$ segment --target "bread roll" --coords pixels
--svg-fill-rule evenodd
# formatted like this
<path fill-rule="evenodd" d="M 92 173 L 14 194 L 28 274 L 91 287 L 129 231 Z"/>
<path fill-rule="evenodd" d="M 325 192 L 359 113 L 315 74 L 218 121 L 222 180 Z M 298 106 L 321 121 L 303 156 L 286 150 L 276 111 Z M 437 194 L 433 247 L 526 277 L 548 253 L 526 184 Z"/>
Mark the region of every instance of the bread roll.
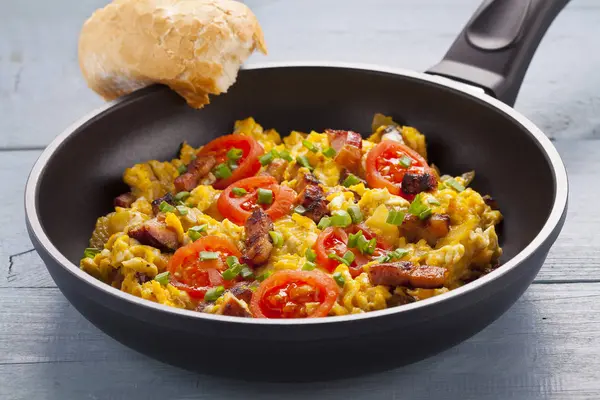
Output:
<path fill-rule="evenodd" d="M 191 107 L 200 108 L 209 102 L 209 94 L 217 95 L 226 91 L 235 82 L 238 71 L 244 61 L 258 48 L 263 54 L 267 53 L 261 28 L 255 16 L 248 7 L 241 3 L 229 0 L 115 0 L 107 6 L 96 11 L 84 24 L 79 38 L 78 53 L 80 67 L 89 87 L 108 101 L 154 83 L 165 84 L 184 97 Z"/>

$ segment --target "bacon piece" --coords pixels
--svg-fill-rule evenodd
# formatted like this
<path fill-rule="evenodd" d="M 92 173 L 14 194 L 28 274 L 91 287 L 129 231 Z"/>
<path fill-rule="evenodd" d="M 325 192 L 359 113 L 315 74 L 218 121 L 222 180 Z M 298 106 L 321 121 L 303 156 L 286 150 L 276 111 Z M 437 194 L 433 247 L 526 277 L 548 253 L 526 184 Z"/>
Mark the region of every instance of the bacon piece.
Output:
<path fill-rule="evenodd" d="M 422 220 L 416 216 L 411 214 L 406 214 L 403 222 L 400 228 L 400 235 L 405 237 L 410 242 L 416 242 L 422 239 L 426 240 L 430 246 L 434 246 L 440 238 L 444 237 L 449 233 L 450 227 L 450 217 L 445 214 L 432 214 L 429 218 Z"/>
<path fill-rule="evenodd" d="M 403 192 L 407 194 L 411 194 L 415 195 L 421 192 L 428 191 L 432 190 L 437 187 L 437 180 L 435 175 L 427 173 L 418 174 L 407 172 L 402 179 L 402 183 L 401 187 Z"/>
<path fill-rule="evenodd" d="M 484 195 L 483 198 L 484 201 L 486 205 L 487 205 L 493 210 L 497 210 L 499 209 L 497 201 L 491 196 L 489 195 Z"/>
<path fill-rule="evenodd" d="M 296 203 L 304 207 L 306 210 L 303 215 L 318 223 L 322 217 L 328 214 L 327 204 L 325 198 L 325 194 L 319 183 L 318 179 L 311 174 L 305 174 L 300 178 L 296 187 L 299 192 L 299 194 L 296 199 Z"/>
<path fill-rule="evenodd" d="M 355 172 L 360 170 L 361 162 L 362 139 L 361 135 L 352 131 L 336 130 L 328 129 L 325 131 L 328 136 L 332 148 L 336 151 L 335 162 L 341 166 Z"/>
<path fill-rule="evenodd" d="M 288 161 L 281 159 L 274 159 L 268 166 L 265 171 L 261 173 L 261 175 L 272 176 L 280 183 L 284 180 L 284 174 L 288 166 Z"/>
<path fill-rule="evenodd" d="M 199 184 L 200 179 L 208 175 L 215 165 L 216 161 L 215 157 L 209 154 L 207 155 L 199 155 L 187 166 L 187 171 L 175 179 L 174 184 L 177 191 L 191 191 Z"/>
<path fill-rule="evenodd" d="M 131 205 L 136 199 L 134 195 L 130 192 L 129 192 L 121 194 L 114 199 L 114 206 L 117 207 L 127 208 L 131 207 Z"/>
<path fill-rule="evenodd" d="M 444 282 L 448 272 L 445 268 L 425 265 L 419 266 L 407 261 L 398 261 L 400 262 L 377 264 L 370 266 L 369 271 L 369 276 L 371 281 L 374 285 L 397 286 L 411 286 L 417 288 L 423 288 L 430 289 L 443 287 Z"/>
<path fill-rule="evenodd" d="M 137 240 L 142 244 L 154 247 L 167 252 L 176 250 L 179 246 L 178 237 L 177 233 L 167 227 L 164 223 L 160 222 L 156 219 L 151 219 L 132 229 L 128 233 L 129 236 Z"/>
<path fill-rule="evenodd" d="M 258 286 L 257 282 L 250 283 L 248 282 L 238 282 L 228 290 L 237 298 L 244 301 L 249 304 L 251 300 L 253 292 Z"/>
<path fill-rule="evenodd" d="M 246 221 L 245 225 L 246 241 L 245 239 L 246 250 L 245 254 L 242 258 L 243 262 L 255 267 L 263 264 L 267 262 L 271 253 L 273 246 L 269 233 L 273 228 L 273 224 L 269 216 L 264 212 L 262 208 L 256 208 Z"/>
<path fill-rule="evenodd" d="M 303 191 L 306 187 L 308 185 L 315 185 L 319 186 L 320 182 L 313 174 L 302 174 L 302 176 L 298 177 L 296 186 L 295 190 L 299 193 Z"/>
<path fill-rule="evenodd" d="M 163 201 L 172 206 L 176 206 L 176 201 L 171 193 L 168 193 L 162 197 L 156 199 L 151 203 L 153 212 L 156 216 L 160 211 L 160 205 Z"/>
<path fill-rule="evenodd" d="M 218 314 L 231 316 L 244 317 L 252 317 L 246 302 L 242 301 L 235 296 L 231 293 L 226 293 L 223 299 L 223 303 L 217 313 Z"/>

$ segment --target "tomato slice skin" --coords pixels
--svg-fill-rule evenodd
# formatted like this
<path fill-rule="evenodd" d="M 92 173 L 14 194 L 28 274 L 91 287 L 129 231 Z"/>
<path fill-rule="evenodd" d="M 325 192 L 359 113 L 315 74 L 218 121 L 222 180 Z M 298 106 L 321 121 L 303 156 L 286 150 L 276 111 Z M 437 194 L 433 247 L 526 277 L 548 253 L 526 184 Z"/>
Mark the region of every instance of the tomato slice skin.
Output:
<path fill-rule="evenodd" d="M 217 201 L 217 207 L 222 216 L 239 225 L 243 225 L 256 207 L 262 207 L 266 214 L 274 221 L 290 213 L 294 205 L 297 194 L 294 190 L 286 186 L 279 185 L 276 179 L 270 176 L 257 176 L 248 178 L 238 181 L 226 188 L 220 195 Z M 273 202 L 269 205 L 257 205 L 257 191 L 259 188 L 272 190 L 273 196 Z M 238 197 L 233 194 L 233 188 L 241 188 L 247 191 L 247 194 Z"/>
<path fill-rule="evenodd" d="M 310 271 L 282 270 L 275 273 L 265 280 L 261 284 L 253 294 L 250 306 L 251 312 L 255 318 L 293 318 L 326 317 L 338 298 L 340 290 L 336 283 L 329 275 L 317 270 Z M 303 307 L 307 300 L 316 300 L 319 304 L 311 313 Z M 307 292 L 310 294 L 301 294 Z"/>
<path fill-rule="evenodd" d="M 426 160 L 419 154 L 407 146 L 397 142 L 389 140 L 383 140 L 372 149 L 368 153 L 366 161 L 366 179 L 369 186 L 375 188 L 387 188 L 390 193 L 395 195 L 399 195 L 409 200 L 413 199 L 415 195 L 410 195 L 403 192 L 401 188 L 402 179 L 407 172 L 418 174 L 429 173 L 433 173 Z M 412 163 L 407 169 L 399 165 L 399 159 L 405 156 L 410 158 Z"/>
<path fill-rule="evenodd" d="M 238 167 L 233 171 L 230 177 L 223 179 L 217 179 L 213 184 L 214 188 L 222 190 L 236 181 L 256 175 L 261 167 L 259 159 L 264 153 L 263 147 L 253 138 L 249 136 L 238 134 L 231 134 L 215 139 L 204 146 L 197 155 L 213 155 L 216 159 L 217 165 L 227 161 L 227 152 L 233 148 L 241 149 L 243 153 L 242 157 L 237 162 Z"/>
<path fill-rule="evenodd" d="M 200 238 L 194 242 L 178 249 L 174 254 L 170 260 L 167 268 L 170 273 L 170 283 L 177 287 L 186 291 L 192 297 L 202 299 L 209 288 L 221 285 L 227 287 L 232 285 L 234 281 L 226 281 L 222 278 L 221 271 L 227 269 L 226 256 L 232 256 L 241 257 L 241 253 L 232 241 L 224 237 L 210 235 Z M 201 251 L 219 252 L 219 257 L 215 260 L 211 260 L 199 261 L 199 255 Z"/>

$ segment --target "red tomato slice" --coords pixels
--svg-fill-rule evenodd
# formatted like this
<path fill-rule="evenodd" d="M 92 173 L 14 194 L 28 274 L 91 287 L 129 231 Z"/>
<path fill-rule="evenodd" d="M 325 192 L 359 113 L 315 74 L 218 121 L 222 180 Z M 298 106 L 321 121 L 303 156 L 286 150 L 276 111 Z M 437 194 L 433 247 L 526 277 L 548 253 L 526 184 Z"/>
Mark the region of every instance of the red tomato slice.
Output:
<path fill-rule="evenodd" d="M 279 185 L 276 179 L 270 176 L 258 176 L 241 180 L 227 187 L 221 194 L 217 202 L 217 207 L 222 216 L 239 225 L 243 225 L 255 208 L 262 207 L 269 217 L 274 221 L 283 216 L 289 214 L 294 204 L 297 194 L 294 190 L 286 186 Z M 258 204 L 258 195 L 257 193 L 259 188 L 271 190 L 273 195 L 272 204 Z M 238 197 L 233 192 L 234 187 L 244 189 L 247 193 Z"/>
<path fill-rule="evenodd" d="M 293 318 L 326 317 L 334 304 L 339 294 L 339 288 L 333 279 L 326 274 L 318 270 L 308 271 L 282 270 L 275 273 L 264 281 L 253 294 L 250 307 L 253 316 L 257 318 Z M 307 308 L 307 303 L 319 303 L 315 307 Z"/>
<path fill-rule="evenodd" d="M 260 144 L 252 137 L 238 134 L 232 134 L 217 138 L 204 146 L 198 153 L 198 155 L 205 155 L 212 154 L 216 159 L 217 165 L 227 162 L 227 152 L 234 148 L 242 150 L 242 154 L 241 158 L 237 160 L 237 168 L 232 170 L 232 174 L 229 178 L 223 179 L 217 179 L 213 186 L 215 189 L 222 189 L 239 180 L 256 175 L 261 167 L 259 157 L 264 154 L 264 150 Z"/>
<path fill-rule="evenodd" d="M 171 283 L 175 286 L 188 292 L 189 295 L 196 298 L 203 298 L 207 290 L 213 287 L 221 285 L 227 287 L 233 284 L 233 281 L 224 281 L 220 272 L 227 269 L 226 258 L 230 256 L 242 257 L 236 245 L 225 237 L 213 236 L 205 236 L 177 250 L 169 262 L 168 269 L 171 276 Z M 201 251 L 217 252 L 219 257 L 215 260 L 208 260 L 200 261 L 199 256 Z"/>
<path fill-rule="evenodd" d="M 387 188 L 390 193 L 395 195 L 399 195 L 410 200 L 415 196 L 404 193 L 401 189 L 401 185 L 404 175 L 408 172 L 416 174 L 433 173 L 424 158 L 415 151 L 408 147 L 400 143 L 389 140 L 383 140 L 372 149 L 368 153 L 366 161 L 366 180 L 370 187 L 377 188 Z M 404 157 L 408 157 L 411 161 L 410 167 L 406 168 L 400 162 Z"/>

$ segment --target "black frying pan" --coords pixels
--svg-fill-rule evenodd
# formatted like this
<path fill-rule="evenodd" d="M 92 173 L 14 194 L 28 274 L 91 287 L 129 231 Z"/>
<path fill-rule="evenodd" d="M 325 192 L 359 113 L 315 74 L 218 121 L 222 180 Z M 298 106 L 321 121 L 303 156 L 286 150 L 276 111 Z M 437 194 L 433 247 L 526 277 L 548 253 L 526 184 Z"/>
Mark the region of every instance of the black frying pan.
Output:
<path fill-rule="evenodd" d="M 346 376 L 408 363 L 441 351 L 473 335 L 504 313 L 524 292 L 541 267 L 564 222 L 567 205 L 567 175 L 557 151 L 539 129 L 509 106 L 513 103 L 528 64 L 544 32 L 568 0 L 487 0 L 457 39 L 443 61 L 425 74 L 387 68 L 350 65 L 282 64 L 245 68 L 228 94 L 217 97 L 203 110 L 192 110 L 172 91 L 155 85 L 100 108 L 68 129 L 50 144 L 33 167 L 26 187 L 25 204 L 30 237 L 58 286 L 73 305 L 96 326 L 128 346 L 169 363 L 206 372 L 261 379 L 310 379 Z M 118 291 L 82 272 L 77 266 L 97 217 L 110 211 L 113 198 L 127 189 L 120 180 L 124 168 L 148 159 L 171 159 L 183 139 L 198 146 L 231 131 L 234 120 L 253 115 L 263 126 L 283 131 L 334 128 L 369 132 L 372 115 L 378 111 L 425 132 L 429 143 L 430 159 L 445 172 L 455 174 L 476 169 L 475 189 L 495 196 L 505 217 L 500 234 L 504 250 L 503 265 L 492 273 L 447 294 L 408 305 L 359 315 L 302 320 L 266 320 L 225 317 L 168 308 Z M 471 84 L 458 83 L 442 76 Z"/>

